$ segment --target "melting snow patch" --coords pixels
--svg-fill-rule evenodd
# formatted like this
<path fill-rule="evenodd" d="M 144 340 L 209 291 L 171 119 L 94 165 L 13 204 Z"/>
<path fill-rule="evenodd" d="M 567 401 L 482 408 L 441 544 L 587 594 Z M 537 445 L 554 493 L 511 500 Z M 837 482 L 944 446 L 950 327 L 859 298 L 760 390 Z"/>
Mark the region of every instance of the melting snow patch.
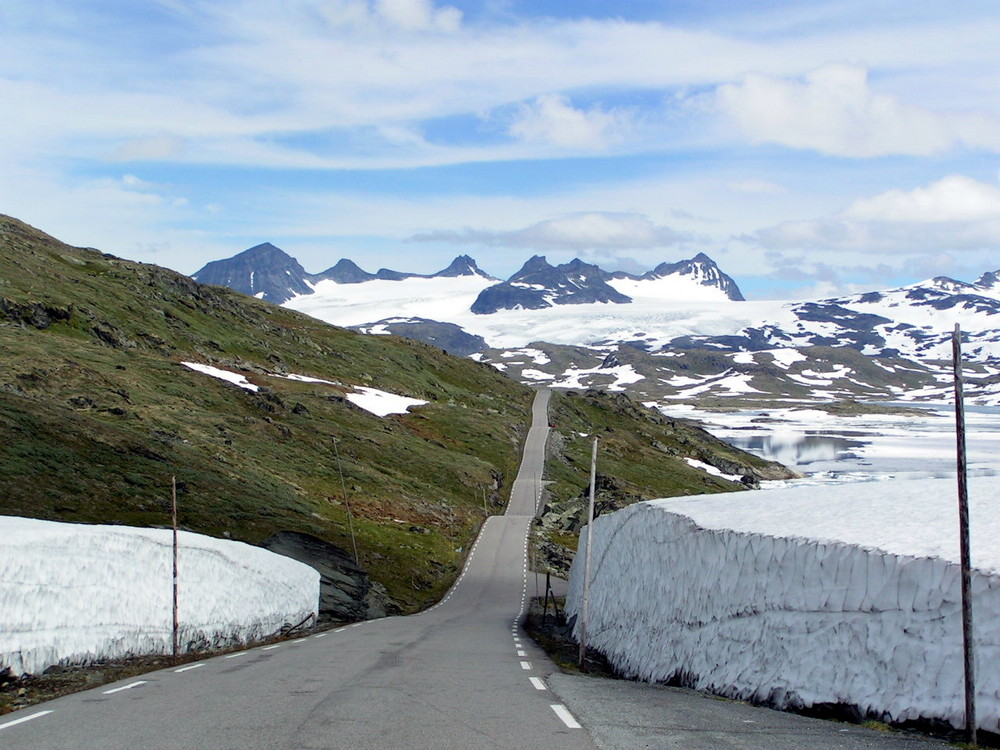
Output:
<path fill-rule="evenodd" d="M 738 482 L 742 479 L 741 475 L 726 474 L 716 467 L 696 459 L 689 457 L 685 457 L 684 460 L 689 466 L 700 469 L 712 475 L 731 481 Z"/>
<path fill-rule="evenodd" d="M 9 666 L 14 674 L 39 673 L 49 665 L 170 651 L 172 635 L 172 543 L 170 530 L 98 525 L 82 525 L 0 516 L 0 636 L 0 671 Z M 297 623 L 318 611 L 319 573 L 305 564 L 247 544 L 179 532 L 179 611 L 181 644 L 235 645 L 269 636 L 286 623 Z"/>
<path fill-rule="evenodd" d="M 250 391 L 257 392 L 259 387 L 249 382 L 246 377 L 238 373 L 233 372 L 207 365 L 190 362 L 181 362 L 182 365 L 196 371 L 231 383 L 239 387 Z"/>
<path fill-rule="evenodd" d="M 331 385 L 341 385 L 337 382 L 297 374 L 290 374 L 277 376 L 286 379 L 303 382 L 324 384 Z"/>
<path fill-rule="evenodd" d="M 954 480 L 931 479 L 803 488 L 652 501 L 599 517 L 594 523 L 589 631 L 592 643 L 626 674 L 651 682 L 683 678 L 686 685 L 736 698 L 762 701 L 782 708 L 831 703 L 855 705 L 867 714 L 895 721 L 944 720 L 959 728 L 964 717 L 957 527 Z M 980 727 L 993 732 L 1000 730 L 1000 671 L 985 666 L 1000 663 L 1000 544 L 1000 516 L 993 507 L 1000 480 L 992 477 L 970 479 L 975 627 Z M 578 614 L 582 595 L 582 554 L 577 554 L 571 573 L 567 614 Z"/>
<path fill-rule="evenodd" d="M 357 406 L 378 416 L 383 417 L 394 414 L 404 414 L 408 412 L 409 408 L 426 404 L 428 401 L 398 395 L 368 387 L 356 387 L 356 392 L 345 394 L 345 398 Z"/>

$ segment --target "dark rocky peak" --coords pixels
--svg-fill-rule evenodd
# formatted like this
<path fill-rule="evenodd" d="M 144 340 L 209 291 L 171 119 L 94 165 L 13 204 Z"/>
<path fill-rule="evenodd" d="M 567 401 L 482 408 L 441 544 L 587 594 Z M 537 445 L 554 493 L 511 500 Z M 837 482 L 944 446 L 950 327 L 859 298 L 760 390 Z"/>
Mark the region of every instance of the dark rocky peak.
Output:
<path fill-rule="evenodd" d="M 192 276 L 197 282 L 223 286 L 279 304 L 301 294 L 309 294 L 313 291 L 306 281 L 309 277 L 296 259 L 270 243 L 262 243 L 227 259 L 210 262 Z"/>
<path fill-rule="evenodd" d="M 974 285 L 944 276 L 937 276 L 930 280 L 929 285 L 937 290 L 948 293 L 959 293 L 961 294 L 974 293 L 978 290 Z"/>
<path fill-rule="evenodd" d="M 401 336 L 429 344 L 457 356 L 465 356 L 484 351 L 489 347 L 483 337 L 469 333 L 456 324 L 415 317 L 409 318 L 388 318 L 376 322 L 350 327 L 354 330 L 369 334 L 389 334 Z"/>
<path fill-rule="evenodd" d="M 332 280 L 339 284 L 361 283 L 367 281 L 375 279 L 375 275 L 363 270 L 354 261 L 344 258 L 342 258 L 332 267 L 314 276 L 313 280 L 320 280 L 327 279 Z"/>
<path fill-rule="evenodd" d="M 535 274 L 548 272 L 554 268 L 547 261 L 545 256 L 534 255 L 523 264 L 520 270 L 511 276 L 508 280 L 510 282 L 523 280 L 524 278 Z"/>
<path fill-rule="evenodd" d="M 400 281 L 405 279 L 414 277 L 420 275 L 406 272 L 400 272 L 385 268 L 381 268 L 375 273 L 375 278 L 381 280 Z"/>
<path fill-rule="evenodd" d="M 453 260 L 446 268 L 432 275 L 432 277 L 448 277 L 471 276 L 478 276 L 489 279 L 494 278 L 481 270 L 474 259 L 467 255 L 460 255 Z"/>
<path fill-rule="evenodd" d="M 551 266 L 543 256 L 534 256 L 506 281 L 483 290 L 470 309 L 476 314 L 488 314 L 503 309 L 539 309 L 561 304 L 612 303 L 628 303 L 632 300 L 606 284 L 607 274 L 595 265 L 589 264 L 577 259 L 558 266 Z"/>
<path fill-rule="evenodd" d="M 744 301 L 744 297 L 735 281 L 721 270 L 715 262 L 704 253 L 700 252 L 693 258 L 672 263 L 662 263 L 642 276 L 643 279 L 659 279 L 668 276 L 681 276 L 686 277 L 704 286 L 717 288 L 724 292 L 729 299 L 736 301 Z"/>
<path fill-rule="evenodd" d="M 988 291 L 1000 291 L 1000 269 L 990 272 L 985 272 L 974 284 L 974 286 L 980 289 Z"/>

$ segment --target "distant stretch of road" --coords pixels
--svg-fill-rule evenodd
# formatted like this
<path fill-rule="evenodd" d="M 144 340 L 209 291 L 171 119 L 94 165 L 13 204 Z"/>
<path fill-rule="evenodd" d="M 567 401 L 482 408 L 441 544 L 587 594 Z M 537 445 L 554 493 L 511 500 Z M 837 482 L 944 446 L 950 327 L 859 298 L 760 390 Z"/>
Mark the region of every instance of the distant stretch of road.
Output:
<path fill-rule="evenodd" d="M 506 515 L 489 518 L 472 550 L 459 580 L 442 602 L 422 614 L 378 620 L 169 669 L 70 696 L 0 718 L 0 746 L 6 750 L 150 748 L 230 749 L 411 748 L 593 748 L 592 741 L 545 684 L 551 664 L 517 626 L 527 597 L 526 539 L 537 501 L 547 433 L 547 391 L 539 391 L 534 403 L 533 421 Z"/>

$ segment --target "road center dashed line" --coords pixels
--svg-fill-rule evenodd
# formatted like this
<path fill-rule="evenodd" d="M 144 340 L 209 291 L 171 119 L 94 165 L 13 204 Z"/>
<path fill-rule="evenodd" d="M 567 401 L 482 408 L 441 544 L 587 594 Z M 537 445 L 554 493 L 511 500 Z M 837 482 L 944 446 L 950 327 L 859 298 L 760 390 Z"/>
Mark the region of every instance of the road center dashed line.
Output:
<path fill-rule="evenodd" d="M 536 690 L 547 690 L 547 687 L 541 678 L 535 677 L 529 677 L 529 680 Z"/>
<path fill-rule="evenodd" d="M 222 658 L 229 659 L 236 658 L 247 654 L 250 652 L 244 651 L 238 652 L 226 655 Z"/>
<path fill-rule="evenodd" d="M 181 673 L 203 667 L 205 663 L 200 663 L 196 664 L 190 665 L 177 669 L 173 670 L 174 673 Z"/>
<path fill-rule="evenodd" d="M 131 689 L 148 683 L 148 681 L 143 680 L 139 680 L 120 687 L 104 691 L 102 691 L 104 695 L 108 695 Z"/>
<path fill-rule="evenodd" d="M 580 729 L 582 727 L 571 713 L 562 704 L 551 704 L 550 707 L 569 729 Z"/>
<path fill-rule="evenodd" d="M 531 663 L 527 661 L 521 661 L 520 664 L 522 669 L 525 670 L 531 670 L 532 668 Z"/>
<path fill-rule="evenodd" d="M 262 648 L 261 650 L 264 651 L 268 651 L 280 648 L 281 644 L 276 644 L 268 646 Z"/>
<path fill-rule="evenodd" d="M 52 713 L 52 710 L 45 710 L 39 712 L 8 721 L 0 724 L 0 730 L 30 721 Z"/>

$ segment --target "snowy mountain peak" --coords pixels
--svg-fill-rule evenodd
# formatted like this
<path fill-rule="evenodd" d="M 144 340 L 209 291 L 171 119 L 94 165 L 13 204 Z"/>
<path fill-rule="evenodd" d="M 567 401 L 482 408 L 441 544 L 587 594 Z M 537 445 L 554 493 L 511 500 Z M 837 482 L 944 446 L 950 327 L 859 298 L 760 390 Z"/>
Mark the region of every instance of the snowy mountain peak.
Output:
<path fill-rule="evenodd" d="M 933 278 L 926 282 L 915 286 L 929 286 L 935 289 L 948 293 L 975 293 L 978 291 L 974 285 L 944 276 L 939 276 Z"/>
<path fill-rule="evenodd" d="M 471 307 L 472 312 L 478 314 L 490 314 L 500 310 L 537 309 L 566 304 L 607 303 L 628 303 L 632 300 L 606 283 L 607 274 L 595 265 L 576 259 L 558 266 L 551 266 L 543 256 L 534 256 L 506 281 L 483 290 Z"/>
<path fill-rule="evenodd" d="M 480 269 L 474 259 L 467 255 L 460 255 L 453 260 L 446 268 L 434 274 L 433 277 L 479 276 L 487 279 L 494 278 Z"/>
<path fill-rule="evenodd" d="M 1000 292 L 1000 269 L 990 272 L 985 272 L 973 285 L 983 291 L 995 294 Z"/>
<path fill-rule="evenodd" d="M 735 281 L 721 270 L 715 262 L 710 257 L 703 253 L 698 253 L 694 258 L 673 263 L 662 263 L 651 271 L 645 274 L 640 278 L 649 280 L 664 278 L 670 276 L 686 277 L 702 286 L 717 288 L 723 292 L 728 299 L 736 301 L 743 301 L 744 297 Z"/>
<path fill-rule="evenodd" d="M 306 282 L 307 274 L 295 259 L 271 243 L 262 243 L 227 259 L 210 262 L 192 276 L 197 282 L 225 286 L 240 292 L 280 304 L 299 294 L 308 294 L 312 291 Z"/>

